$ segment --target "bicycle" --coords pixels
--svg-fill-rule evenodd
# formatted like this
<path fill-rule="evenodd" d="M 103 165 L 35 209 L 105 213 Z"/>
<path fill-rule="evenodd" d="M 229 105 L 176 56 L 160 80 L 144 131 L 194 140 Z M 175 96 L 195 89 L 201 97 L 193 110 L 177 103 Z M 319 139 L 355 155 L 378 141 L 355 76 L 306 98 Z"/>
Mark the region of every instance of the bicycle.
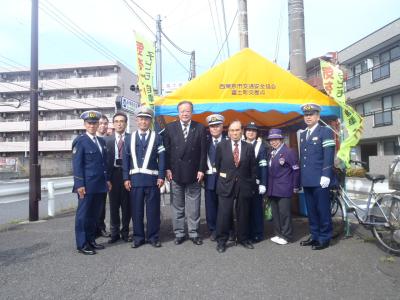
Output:
<path fill-rule="evenodd" d="M 337 187 L 331 191 L 331 214 L 335 224 L 335 221 L 348 228 L 345 223 L 348 225 L 348 213 L 352 213 L 357 219 L 359 224 L 372 231 L 373 235 L 385 249 L 395 254 L 400 254 L 400 194 L 377 194 L 374 189 L 374 185 L 378 182 L 383 182 L 386 176 L 366 173 L 365 176 L 371 183 L 367 201 L 365 208 L 355 202 L 343 188 L 345 176 L 344 174 L 339 174 L 339 183 Z M 363 162 L 357 161 L 351 161 L 351 163 L 362 166 L 367 165 Z"/>

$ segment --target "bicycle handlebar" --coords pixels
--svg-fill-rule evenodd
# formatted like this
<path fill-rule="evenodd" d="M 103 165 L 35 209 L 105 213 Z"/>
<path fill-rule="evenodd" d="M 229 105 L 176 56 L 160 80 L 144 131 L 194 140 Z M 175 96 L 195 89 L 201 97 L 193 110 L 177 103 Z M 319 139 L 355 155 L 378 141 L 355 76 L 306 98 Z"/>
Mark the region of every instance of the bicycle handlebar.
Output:
<path fill-rule="evenodd" d="M 367 163 L 366 162 L 360 161 L 350 160 L 350 163 L 361 166 L 362 167 L 367 167 Z"/>

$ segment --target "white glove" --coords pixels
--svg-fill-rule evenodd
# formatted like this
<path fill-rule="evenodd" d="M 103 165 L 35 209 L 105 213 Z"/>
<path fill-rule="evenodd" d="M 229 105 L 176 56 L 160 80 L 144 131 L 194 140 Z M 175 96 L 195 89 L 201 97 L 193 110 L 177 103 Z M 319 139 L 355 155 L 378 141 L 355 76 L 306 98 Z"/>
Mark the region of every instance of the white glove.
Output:
<path fill-rule="evenodd" d="M 262 185 L 259 185 L 259 194 L 261 194 L 261 195 L 265 193 L 266 191 L 266 186 Z"/>
<path fill-rule="evenodd" d="M 320 183 L 320 184 L 322 188 L 326 188 L 328 187 L 330 182 L 330 178 L 329 178 L 325 176 L 321 176 Z"/>

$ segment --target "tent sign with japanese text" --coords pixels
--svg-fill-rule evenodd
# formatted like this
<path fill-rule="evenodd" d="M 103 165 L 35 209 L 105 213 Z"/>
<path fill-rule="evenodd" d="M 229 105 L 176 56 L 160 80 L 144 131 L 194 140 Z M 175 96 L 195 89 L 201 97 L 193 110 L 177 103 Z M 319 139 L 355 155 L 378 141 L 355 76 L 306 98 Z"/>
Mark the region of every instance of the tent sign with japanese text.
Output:
<path fill-rule="evenodd" d="M 320 60 L 323 83 L 324 88 L 328 95 L 332 97 L 340 106 L 342 110 L 345 128 L 347 129 L 348 135 L 342 143 L 336 157 L 341 159 L 347 168 L 350 167 L 350 154 L 351 148 L 356 146 L 360 140 L 363 128 L 363 119 L 350 105 L 346 104 L 344 89 L 343 72 L 336 66 L 324 60 Z"/>
<path fill-rule="evenodd" d="M 141 104 L 146 106 L 153 107 L 154 105 L 154 101 L 153 80 L 154 76 L 155 56 L 155 48 L 153 43 L 149 42 L 137 33 L 136 34 L 136 47 L 137 57 L 136 66 L 138 77 L 138 83 L 141 95 Z"/>

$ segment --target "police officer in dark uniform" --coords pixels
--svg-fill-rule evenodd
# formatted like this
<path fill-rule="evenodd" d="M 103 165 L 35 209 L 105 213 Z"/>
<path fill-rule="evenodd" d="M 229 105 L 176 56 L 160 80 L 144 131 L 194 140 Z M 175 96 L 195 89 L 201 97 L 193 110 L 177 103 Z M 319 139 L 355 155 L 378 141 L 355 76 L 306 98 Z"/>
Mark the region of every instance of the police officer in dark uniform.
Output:
<path fill-rule="evenodd" d="M 86 133 L 79 136 L 72 142 L 72 150 L 73 154 L 72 158 L 74 182 L 73 191 L 77 193 L 78 197 L 78 207 L 76 212 L 75 227 L 76 243 L 79 253 L 90 255 L 96 254 L 95 250 L 104 249 L 104 246 L 95 242 L 97 221 L 100 214 L 102 202 L 104 198 L 104 194 L 111 189 L 111 184 L 107 172 L 107 151 L 105 141 L 101 138 L 96 136 L 96 131 L 99 125 L 100 113 L 96 111 L 86 111 L 80 116 L 84 121 L 84 125 L 86 129 Z"/>
<path fill-rule="evenodd" d="M 130 191 L 130 203 L 132 219 L 134 231 L 132 248 L 137 248 L 144 244 L 146 241 L 154 247 L 162 247 L 159 239 L 160 221 L 160 187 L 164 184 L 165 172 L 165 149 L 160 135 L 150 129 L 154 113 L 152 109 L 145 106 L 141 106 L 136 111 L 137 122 L 138 130 L 132 133 L 129 139 L 126 140 L 123 157 L 123 179 L 126 190 Z M 146 235 L 144 228 L 144 213 L 146 205 L 146 218 L 147 222 Z"/>
<path fill-rule="evenodd" d="M 218 205 L 218 196 L 216 190 L 217 176 L 215 166 L 216 150 L 217 146 L 223 138 L 222 133 L 223 129 L 224 117 L 218 114 L 212 114 L 206 118 L 210 131 L 210 135 L 207 140 L 207 170 L 205 174 L 205 201 L 206 219 L 208 228 L 210 235 L 210 239 L 214 242 L 216 239 L 216 224 Z"/>
<path fill-rule="evenodd" d="M 250 237 L 253 243 L 258 243 L 264 239 L 264 222 L 263 199 L 263 195 L 266 191 L 267 183 L 268 178 L 267 177 L 268 172 L 267 161 L 267 151 L 266 147 L 258 136 L 258 128 L 255 122 L 251 122 L 245 127 L 244 132 L 246 142 L 250 143 L 254 148 L 257 166 L 258 167 L 257 174 L 257 180 L 258 190 L 254 195 L 251 201 L 250 208 L 250 220 L 249 229 Z"/>
<path fill-rule="evenodd" d="M 312 250 L 321 250 L 329 247 L 330 242 L 332 235 L 332 223 L 330 209 L 329 187 L 333 184 L 334 175 L 333 170 L 335 150 L 335 144 L 333 136 L 333 131 L 328 127 L 319 125 L 321 107 L 316 104 L 304 104 L 301 108 L 304 114 L 304 120 L 308 128 L 300 134 L 300 154 L 301 184 L 303 188 L 308 212 L 309 225 L 311 236 L 306 240 L 300 243 L 301 246 L 312 246 Z"/>

